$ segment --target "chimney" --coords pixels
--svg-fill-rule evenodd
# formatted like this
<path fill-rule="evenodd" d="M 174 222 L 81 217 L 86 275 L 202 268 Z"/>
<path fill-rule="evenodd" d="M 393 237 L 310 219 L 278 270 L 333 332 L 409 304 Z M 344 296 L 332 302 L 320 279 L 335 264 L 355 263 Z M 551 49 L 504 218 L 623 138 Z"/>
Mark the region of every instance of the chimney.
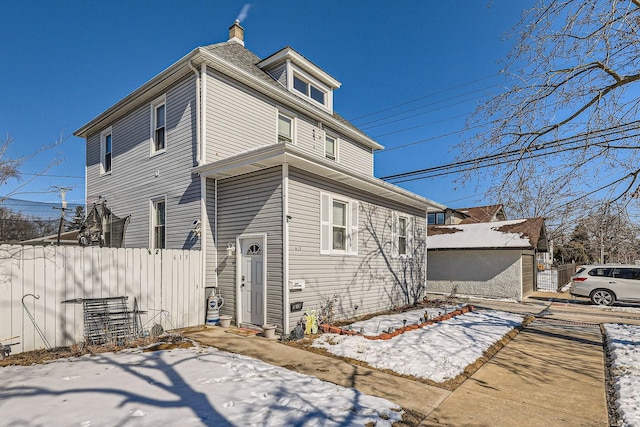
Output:
<path fill-rule="evenodd" d="M 229 27 L 229 42 L 235 42 L 239 43 L 244 46 L 244 29 L 240 24 L 239 20 L 236 20 L 233 25 Z"/>

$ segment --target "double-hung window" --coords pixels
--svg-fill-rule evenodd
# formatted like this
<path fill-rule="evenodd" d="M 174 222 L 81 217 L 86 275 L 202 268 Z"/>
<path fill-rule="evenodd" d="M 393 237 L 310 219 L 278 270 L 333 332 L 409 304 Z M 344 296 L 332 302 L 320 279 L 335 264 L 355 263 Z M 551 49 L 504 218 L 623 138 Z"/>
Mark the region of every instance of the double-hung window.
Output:
<path fill-rule="evenodd" d="M 327 159 L 334 160 L 334 162 L 337 158 L 337 142 L 335 138 L 329 135 L 325 135 L 325 156 Z"/>
<path fill-rule="evenodd" d="M 398 255 L 403 256 L 407 255 L 407 217 L 398 217 L 398 228 L 397 239 Z"/>
<path fill-rule="evenodd" d="M 152 248 L 157 249 L 162 249 L 166 248 L 166 202 L 164 198 L 152 201 Z"/>
<path fill-rule="evenodd" d="M 110 127 L 101 133 L 101 151 L 100 170 L 101 174 L 107 174 L 111 172 L 112 166 L 112 128 Z"/>
<path fill-rule="evenodd" d="M 293 143 L 293 118 L 283 114 L 279 112 L 278 117 L 278 142 Z"/>
<path fill-rule="evenodd" d="M 348 204 L 345 202 L 333 200 L 332 225 L 332 249 L 342 251 L 346 250 L 347 238 L 347 210 Z"/>
<path fill-rule="evenodd" d="M 151 119 L 152 125 L 151 129 L 152 153 L 163 152 L 166 148 L 166 102 L 164 96 L 151 103 L 153 104 L 151 109 L 152 115 Z"/>
<path fill-rule="evenodd" d="M 320 254 L 339 254 L 356 255 L 358 250 L 358 202 L 344 198 L 338 197 L 325 193 L 321 193 L 321 199 L 320 214 L 321 218 Z"/>
<path fill-rule="evenodd" d="M 396 257 L 412 257 L 413 229 L 414 218 L 395 212 L 393 213 L 392 232 L 392 255 Z"/>

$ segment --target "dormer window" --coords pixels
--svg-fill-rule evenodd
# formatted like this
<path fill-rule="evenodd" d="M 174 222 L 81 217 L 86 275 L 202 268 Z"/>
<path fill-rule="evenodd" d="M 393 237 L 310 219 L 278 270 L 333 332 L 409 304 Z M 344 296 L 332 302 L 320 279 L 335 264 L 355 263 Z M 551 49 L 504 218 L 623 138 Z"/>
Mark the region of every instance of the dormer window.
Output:
<path fill-rule="evenodd" d="M 333 92 L 340 87 L 341 83 L 291 48 L 287 47 L 261 61 L 256 65 L 280 83 L 293 94 L 305 99 L 314 105 L 331 113 L 333 109 Z"/>
<path fill-rule="evenodd" d="M 294 89 L 307 96 L 319 103 L 325 106 L 325 92 L 317 87 L 315 85 L 304 80 L 299 77 L 294 75 Z"/>

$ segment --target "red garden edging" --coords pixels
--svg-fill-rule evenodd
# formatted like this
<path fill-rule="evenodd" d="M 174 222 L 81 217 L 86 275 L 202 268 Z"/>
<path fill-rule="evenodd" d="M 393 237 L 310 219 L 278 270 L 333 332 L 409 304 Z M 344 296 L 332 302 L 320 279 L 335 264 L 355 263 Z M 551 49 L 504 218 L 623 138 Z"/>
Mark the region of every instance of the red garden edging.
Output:
<path fill-rule="evenodd" d="M 363 335 L 357 331 L 344 329 L 327 324 L 322 324 L 318 326 L 322 333 L 332 333 L 344 335 L 360 335 L 369 340 L 388 340 L 403 333 L 447 320 L 454 317 L 465 313 L 474 311 L 475 307 L 472 305 L 468 305 L 454 311 L 428 320 L 419 324 L 411 324 L 397 329 L 390 333 L 388 332 L 384 332 L 378 335 Z"/>

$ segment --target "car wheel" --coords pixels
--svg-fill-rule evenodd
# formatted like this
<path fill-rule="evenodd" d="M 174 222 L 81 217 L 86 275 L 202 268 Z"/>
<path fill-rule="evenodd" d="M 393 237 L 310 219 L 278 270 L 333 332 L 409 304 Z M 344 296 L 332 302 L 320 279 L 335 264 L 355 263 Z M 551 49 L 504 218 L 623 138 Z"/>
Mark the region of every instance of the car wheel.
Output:
<path fill-rule="evenodd" d="M 590 298 L 593 304 L 600 305 L 604 305 L 608 306 L 612 305 L 615 300 L 615 295 L 611 291 L 604 289 L 597 289 L 591 293 Z"/>

